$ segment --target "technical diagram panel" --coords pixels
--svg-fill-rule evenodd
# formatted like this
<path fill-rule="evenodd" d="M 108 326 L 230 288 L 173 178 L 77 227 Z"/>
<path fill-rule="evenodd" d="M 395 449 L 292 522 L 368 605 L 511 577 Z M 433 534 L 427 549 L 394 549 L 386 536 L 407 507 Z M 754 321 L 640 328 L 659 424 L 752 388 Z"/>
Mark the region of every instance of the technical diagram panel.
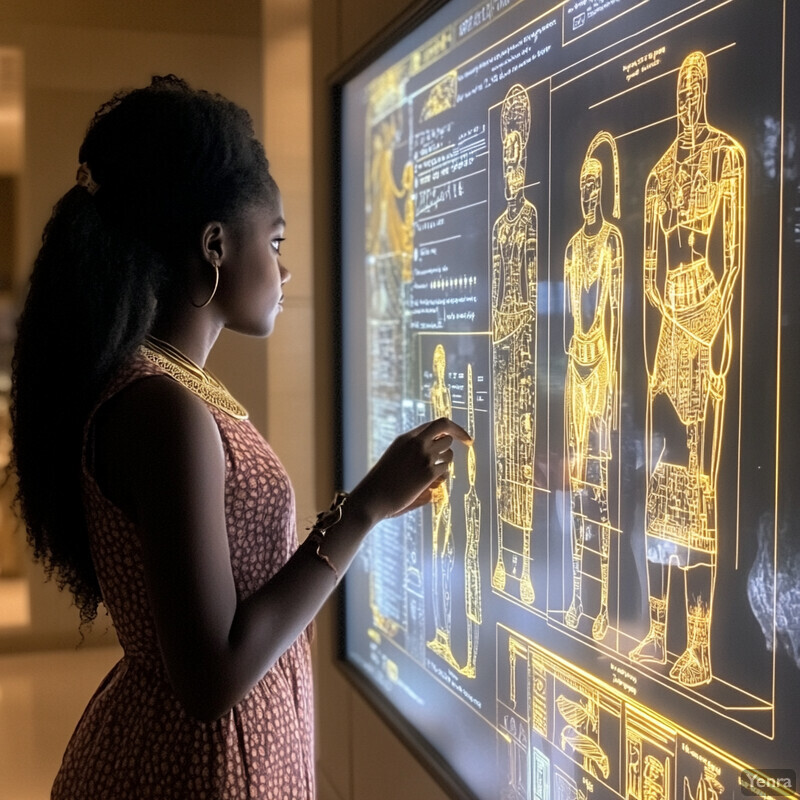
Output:
<path fill-rule="evenodd" d="M 342 380 L 345 488 L 353 486 L 398 433 L 441 416 L 451 417 L 471 433 L 428 506 L 381 524 L 369 536 L 345 581 L 343 661 L 360 686 L 419 744 L 458 796 L 511 800 L 688 800 L 751 796 L 796 796 L 800 741 L 800 458 L 796 408 L 800 382 L 800 62 L 800 4 L 791 0 L 491 0 L 478 4 L 451 0 L 341 85 Z"/>

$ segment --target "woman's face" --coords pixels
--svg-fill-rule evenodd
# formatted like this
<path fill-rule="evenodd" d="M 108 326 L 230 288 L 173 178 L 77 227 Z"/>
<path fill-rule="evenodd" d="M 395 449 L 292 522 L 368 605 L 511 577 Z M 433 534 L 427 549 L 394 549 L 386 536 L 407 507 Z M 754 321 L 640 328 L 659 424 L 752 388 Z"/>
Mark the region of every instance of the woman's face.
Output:
<path fill-rule="evenodd" d="M 218 294 L 218 307 L 222 310 L 224 327 L 249 335 L 266 336 L 272 332 L 277 314 L 283 309 L 283 285 L 290 279 L 290 272 L 280 264 L 280 247 L 284 237 L 285 222 L 280 196 L 272 203 L 253 205 L 244 212 L 240 220 L 233 225 L 229 248 L 221 264 Z"/>

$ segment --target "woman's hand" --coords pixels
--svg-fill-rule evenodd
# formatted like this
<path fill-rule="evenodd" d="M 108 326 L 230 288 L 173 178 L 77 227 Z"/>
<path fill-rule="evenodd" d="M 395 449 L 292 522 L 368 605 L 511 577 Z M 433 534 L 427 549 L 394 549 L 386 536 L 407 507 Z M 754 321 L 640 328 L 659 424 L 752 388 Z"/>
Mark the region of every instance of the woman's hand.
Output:
<path fill-rule="evenodd" d="M 473 443 L 470 435 L 457 424 L 444 417 L 421 425 L 397 437 L 350 495 L 349 504 L 361 506 L 374 523 L 391 516 L 396 516 L 430 502 L 433 490 L 445 481 L 454 456 L 452 445 L 456 439 L 467 445 Z"/>

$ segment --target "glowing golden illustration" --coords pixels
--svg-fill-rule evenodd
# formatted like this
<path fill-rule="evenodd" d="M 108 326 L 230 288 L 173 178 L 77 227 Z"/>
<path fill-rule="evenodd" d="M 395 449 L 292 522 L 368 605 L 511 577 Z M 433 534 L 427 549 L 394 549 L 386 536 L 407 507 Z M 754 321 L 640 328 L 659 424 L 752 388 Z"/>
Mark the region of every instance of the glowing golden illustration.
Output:
<path fill-rule="evenodd" d="M 464 497 L 464 506 L 466 533 L 465 568 L 465 601 L 467 624 L 467 656 L 466 663 L 460 671 L 465 677 L 474 678 L 476 674 L 476 665 L 480 628 L 482 620 L 481 585 L 478 557 L 480 540 L 481 506 L 475 485 L 477 469 L 474 444 L 467 448 L 467 469 L 469 488 Z M 467 384 L 468 416 L 467 431 L 474 437 L 475 428 L 474 409 L 474 395 L 472 365 L 468 363 L 467 372 Z"/>
<path fill-rule="evenodd" d="M 455 106 L 457 94 L 457 84 L 458 76 L 455 70 L 448 73 L 437 82 L 431 89 L 426 100 L 420 116 L 420 121 L 423 122 Z"/>
<path fill-rule="evenodd" d="M 499 753 L 508 749 L 510 763 L 516 766 L 533 761 L 541 740 L 552 744 L 551 759 L 555 749 L 573 758 L 584 775 L 567 781 L 570 787 L 583 786 L 593 798 L 623 797 L 627 800 L 720 800 L 733 794 L 730 787 L 744 771 L 753 769 L 729 753 L 643 704 L 620 685 L 609 684 L 508 627 L 497 625 L 497 663 L 509 666 L 507 694 L 498 681 L 497 721 Z M 556 767 L 551 774 L 556 792 L 564 772 Z M 776 796 L 797 797 L 795 790 L 775 791 Z M 515 788 L 527 785 L 518 779 Z M 531 800 L 530 793 L 521 796 Z"/>
<path fill-rule="evenodd" d="M 451 463 L 448 479 L 438 487 L 432 502 L 432 545 L 433 553 L 431 591 L 435 629 L 435 637 L 427 643 L 430 649 L 455 668 L 459 666 L 452 652 L 451 641 L 452 606 L 452 575 L 455 553 L 452 532 L 452 517 L 450 499 L 453 477 L 453 468 Z M 445 379 L 446 369 L 446 355 L 444 347 L 440 344 L 435 347 L 433 358 L 434 379 L 430 392 L 433 418 L 452 417 L 451 393 Z"/>
<path fill-rule="evenodd" d="M 708 69 L 704 54 L 696 51 L 683 60 L 677 83 L 677 137 L 648 176 L 645 193 L 645 250 L 644 279 L 647 313 L 657 316 L 659 331 L 654 356 L 650 356 L 647 319 L 645 323 L 645 349 L 648 356 L 647 463 L 649 474 L 646 503 L 646 528 L 650 626 L 646 636 L 629 655 L 634 661 L 666 664 L 669 585 L 672 568 L 678 566 L 684 577 L 687 637 L 686 649 L 670 669 L 670 678 L 685 686 L 696 687 L 712 680 L 710 637 L 719 542 L 717 492 L 728 374 L 736 342 L 732 309 L 744 258 L 745 218 L 745 151 L 735 139 L 710 125 L 706 117 Z"/>
<path fill-rule="evenodd" d="M 614 185 L 614 217 L 620 216 L 619 168 L 616 144 L 612 136 L 603 130 L 596 135 L 589 146 L 580 174 L 580 194 L 584 223 L 567 245 L 564 264 L 565 294 L 568 305 L 567 324 L 571 323 L 572 332 L 567 349 L 568 359 L 565 387 L 565 420 L 571 504 L 572 574 L 572 599 L 565 616 L 566 625 L 576 628 L 583 613 L 582 590 L 584 575 L 583 557 L 585 546 L 596 551 L 600 559 L 600 606 L 592 624 L 592 637 L 597 640 L 603 639 L 608 631 L 609 554 L 612 525 L 609 508 L 608 470 L 612 455 L 612 431 L 618 428 L 619 369 L 623 267 L 623 245 L 620 230 L 605 219 L 602 206 L 603 175 L 601 162 L 593 154 L 602 143 L 608 145 L 612 152 Z"/>
<path fill-rule="evenodd" d="M 387 418 L 401 418 L 402 371 L 387 369 L 388 354 L 402 353 L 406 346 L 402 327 L 404 295 L 412 271 L 414 222 L 413 167 L 407 163 L 402 173 L 400 188 L 396 184 L 394 174 L 395 151 L 401 138 L 398 126 L 403 121 L 394 116 L 385 118 L 372 128 L 372 149 L 365 167 L 365 243 L 368 308 L 368 366 L 372 392 L 369 399 L 370 436 L 369 457 L 376 460 L 390 441 L 384 426 Z M 397 556 L 396 540 L 378 535 L 372 538 L 365 549 L 372 566 L 369 572 L 369 599 L 374 627 L 393 639 L 407 621 L 397 604 L 396 575 L 384 565 Z M 392 77 L 371 95 L 370 106 L 373 114 L 399 86 Z"/>
<path fill-rule="evenodd" d="M 537 217 L 536 208 L 525 198 L 526 150 L 531 124 L 530 100 L 524 88 L 516 83 L 507 93 L 501 108 L 501 125 L 506 208 L 494 223 L 492 234 L 491 320 L 493 376 L 493 411 L 496 465 L 496 494 L 498 514 L 498 538 L 497 559 L 492 578 L 492 586 L 499 591 L 505 591 L 507 576 L 504 554 L 504 525 L 516 528 L 522 536 L 521 573 L 518 577 L 520 600 L 531 606 L 535 600 L 531 578 L 531 539 L 534 495 L 535 391 L 536 365 Z"/>
<path fill-rule="evenodd" d="M 720 800 L 726 788 L 720 782 L 712 765 L 706 765 L 703 774 L 698 781 L 695 792 L 692 792 L 690 782 L 688 777 L 684 776 L 684 800 Z"/>
<path fill-rule="evenodd" d="M 668 800 L 669 782 L 669 762 L 660 760 L 651 754 L 645 756 L 642 780 L 642 800 Z"/>
<path fill-rule="evenodd" d="M 512 637 L 509 640 L 509 668 L 510 672 L 509 679 L 509 696 L 511 707 L 516 710 L 517 708 L 517 660 L 520 658 L 527 659 L 528 654 L 528 650 L 526 645 Z M 524 711 L 524 705 L 522 710 Z"/>
<path fill-rule="evenodd" d="M 508 758 L 506 770 L 507 781 L 500 794 L 502 800 L 528 800 L 529 757 L 530 741 L 527 724 L 525 720 L 527 711 L 527 681 L 520 687 L 518 683 L 518 660 L 527 664 L 529 650 L 527 645 L 511 636 L 508 641 L 509 691 L 507 707 L 514 711 L 504 715 L 500 727 L 507 751 Z M 527 676 L 527 667 L 524 672 Z"/>
<path fill-rule="evenodd" d="M 568 724 L 562 728 L 560 735 L 560 746 L 566 753 L 570 750 L 583 758 L 583 769 L 589 774 L 606 778 L 610 773 L 609 758 L 599 745 L 599 707 L 598 700 L 590 697 L 583 701 L 571 700 L 562 694 L 556 698 L 556 704 L 561 715 Z"/>
<path fill-rule="evenodd" d="M 396 127 L 387 121 L 373 136 L 372 156 L 366 195 L 369 199 L 367 208 L 366 247 L 368 260 L 379 273 L 378 285 L 387 293 L 392 307 L 399 302 L 399 291 L 398 278 L 407 283 L 411 278 L 411 264 L 413 256 L 414 230 L 414 165 L 409 161 L 404 165 L 400 187 L 396 184 L 394 176 L 394 158 Z M 399 262 L 401 275 L 396 275 L 394 265 Z"/>

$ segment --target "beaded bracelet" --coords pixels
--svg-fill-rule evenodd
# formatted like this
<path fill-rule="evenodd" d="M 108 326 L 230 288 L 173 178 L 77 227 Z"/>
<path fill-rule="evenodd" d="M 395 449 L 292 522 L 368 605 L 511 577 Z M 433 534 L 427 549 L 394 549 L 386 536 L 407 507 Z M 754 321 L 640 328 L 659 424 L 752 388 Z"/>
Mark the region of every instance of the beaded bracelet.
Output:
<path fill-rule="evenodd" d="M 341 520 L 343 513 L 343 506 L 349 495 L 344 492 L 338 492 L 335 496 L 329 510 L 318 514 L 315 524 L 311 527 L 307 538 L 316 544 L 315 555 L 333 571 L 336 583 L 340 581 L 340 574 L 337 568 L 327 555 L 321 552 L 321 547 L 324 543 L 327 532 Z"/>

